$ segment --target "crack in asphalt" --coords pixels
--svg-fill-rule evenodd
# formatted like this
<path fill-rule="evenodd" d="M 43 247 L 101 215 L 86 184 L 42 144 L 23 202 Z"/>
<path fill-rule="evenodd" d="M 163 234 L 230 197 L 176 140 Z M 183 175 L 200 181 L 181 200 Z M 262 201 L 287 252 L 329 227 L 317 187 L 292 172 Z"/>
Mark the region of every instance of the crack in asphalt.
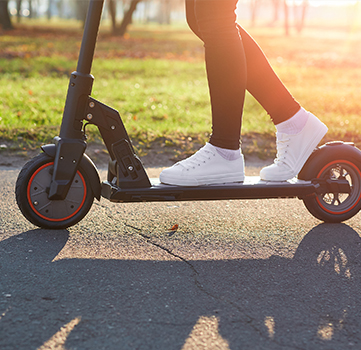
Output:
<path fill-rule="evenodd" d="M 182 262 L 186 263 L 189 268 L 193 271 L 194 275 L 194 279 L 196 287 L 202 292 L 213 299 L 221 301 L 226 303 L 230 305 L 239 311 L 246 319 L 246 323 L 250 325 L 259 336 L 266 340 L 270 341 L 279 346 L 286 347 L 287 346 L 265 335 L 254 323 L 257 322 L 253 317 L 246 313 L 246 311 L 232 301 L 227 298 L 217 296 L 205 289 L 198 279 L 199 273 L 195 267 L 187 260 L 181 256 L 175 253 L 170 249 L 165 247 L 160 244 L 153 241 L 151 237 L 143 233 L 141 229 L 137 227 L 124 223 L 125 226 L 135 230 L 142 237 L 150 244 L 166 252 L 170 255 L 181 260 Z M 295 349 L 303 350 L 303 348 L 296 346 L 292 347 Z"/>
<path fill-rule="evenodd" d="M 138 234 L 145 239 L 148 243 L 161 249 L 165 251 L 172 256 L 177 258 L 187 264 L 196 275 L 199 275 L 198 271 L 194 268 L 195 267 L 184 258 L 174 253 L 169 249 L 151 240 L 151 237 L 141 232 L 142 230 L 138 228 L 128 224 L 125 224 L 125 226 L 133 229 L 139 232 L 138 233 Z M 197 281 L 196 282 L 198 286 L 202 288 L 201 284 Z"/>

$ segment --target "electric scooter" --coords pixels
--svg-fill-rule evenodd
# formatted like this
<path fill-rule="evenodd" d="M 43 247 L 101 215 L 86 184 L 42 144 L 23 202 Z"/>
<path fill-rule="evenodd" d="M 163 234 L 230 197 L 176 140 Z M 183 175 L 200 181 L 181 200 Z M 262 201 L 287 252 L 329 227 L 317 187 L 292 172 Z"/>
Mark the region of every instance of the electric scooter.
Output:
<path fill-rule="evenodd" d="M 241 199 L 286 198 L 300 198 L 313 216 L 325 222 L 341 222 L 354 216 L 361 208 L 361 151 L 352 144 L 339 141 L 328 143 L 315 149 L 296 178 L 282 182 L 262 182 L 259 177 L 247 177 L 243 183 L 238 183 L 188 187 L 161 184 L 158 179 L 149 179 L 141 161 L 136 155 L 119 113 L 115 110 L 91 97 L 92 86 L 94 78 L 90 73 L 95 49 L 104 0 L 91 0 L 89 7 L 76 71 L 71 74 L 60 132 L 54 139 L 54 143 L 41 146 L 43 152 L 26 163 L 19 174 L 16 184 L 16 200 L 21 211 L 28 220 L 39 227 L 51 229 L 62 229 L 74 225 L 84 218 L 92 206 L 94 199 L 100 200 L 101 196 L 113 202 L 195 201 Z M 86 149 L 86 134 L 85 129 L 88 124 L 97 125 L 110 157 L 107 180 L 101 182 L 97 169 L 89 157 L 84 153 Z"/>

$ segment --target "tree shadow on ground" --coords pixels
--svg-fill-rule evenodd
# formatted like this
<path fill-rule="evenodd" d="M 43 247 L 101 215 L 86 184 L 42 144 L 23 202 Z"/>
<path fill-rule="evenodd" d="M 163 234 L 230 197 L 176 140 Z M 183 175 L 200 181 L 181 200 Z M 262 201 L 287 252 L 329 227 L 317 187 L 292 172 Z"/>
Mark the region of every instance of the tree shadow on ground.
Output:
<path fill-rule="evenodd" d="M 63 344 L 68 349 L 180 349 L 195 348 L 202 337 L 217 347 L 227 349 L 337 349 L 355 348 L 360 343 L 361 327 L 359 299 L 361 284 L 360 238 L 356 231 L 343 224 L 331 225 L 323 224 L 314 228 L 304 237 L 292 259 L 273 256 L 267 259 L 168 261 L 155 261 L 72 259 L 54 260 L 70 238 L 67 231 L 32 230 L 12 237 L 0 243 L 0 294 L 0 349 L 32 349 L 46 345 Z"/>

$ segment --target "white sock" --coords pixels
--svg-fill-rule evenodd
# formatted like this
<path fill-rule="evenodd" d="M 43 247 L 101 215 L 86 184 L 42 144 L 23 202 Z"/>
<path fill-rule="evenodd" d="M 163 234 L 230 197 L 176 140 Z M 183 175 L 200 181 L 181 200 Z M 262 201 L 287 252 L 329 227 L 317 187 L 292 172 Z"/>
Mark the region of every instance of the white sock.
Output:
<path fill-rule="evenodd" d="M 240 158 L 241 156 L 241 151 L 240 149 L 236 150 L 222 148 L 215 146 L 213 146 L 222 157 L 227 160 L 235 160 Z"/>
<path fill-rule="evenodd" d="M 307 122 L 309 114 L 309 112 L 302 108 L 296 113 L 296 114 L 289 119 L 276 125 L 277 132 L 293 135 L 299 133 L 303 128 Z"/>

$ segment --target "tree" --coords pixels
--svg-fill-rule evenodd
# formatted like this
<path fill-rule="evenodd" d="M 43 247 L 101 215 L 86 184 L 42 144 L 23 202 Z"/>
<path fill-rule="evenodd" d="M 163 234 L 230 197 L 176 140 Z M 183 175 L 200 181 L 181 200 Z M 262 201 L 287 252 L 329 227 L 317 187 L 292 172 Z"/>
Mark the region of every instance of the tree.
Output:
<path fill-rule="evenodd" d="M 116 32 L 116 4 L 115 0 L 108 0 L 108 9 L 110 17 L 111 17 L 112 29 L 113 34 L 117 33 Z"/>
<path fill-rule="evenodd" d="M 123 19 L 119 27 L 116 24 L 116 5 L 114 0 L 110 0 L 108 4 L 109 7 L 108 7 L 110 15 L 112 22 L 112 30 L 114 35 L 124 36 L 130 23 L 132 22 L 132 18 L 135 11 L 139 2 L 143 1 L 141 0 L 131 0 L 128 10 L 124 13 Z"/>
<path fill-rule="evenodd" d="M 288 36 L 289 34 L 289 10 L 288 5 L 286 0 L 284 0 L 284 21 L 285 35 Z"/>
<path fill-rule="evenodd" d="M 257 14 L 257 10 L 258 10 L 260 4 L 260 0 L 252 0 L 250 1 L 251 19 L 251 25 L 254 26 L 255 26 L 256 18 Z"/>
<path fill-rule="evenodd" d="M 301 4 L 298 7 L 295 1 L 294 2 L 293 6 L 294 14 L 295 27 L 298 33 L 299 31 L 299 33 L 303 30 L 305 21 L 306 12 L 309 5 L 309 4 L 308 0 L 303 0 Z"/>
<path fill-rule="evenodd" d="M 8 0 L 0 0 L 0 24 L 4 30 L 9 30 L 13 29 L 13 27 L 11 21 L 10 14 L 8 8 Z"/>
<path fill-rule="evenodd" d="M 90 0 L 77 0 L 76 2 L 75 0 L 76 10 L 76 17 L 77 19 L 82 21 L 84 27 L 85 23 L 86 17 L 89 6 L 89 4 Z M 53 1 L 55 0 L 50 0 L 49 1 L 50 4 L 50 1 L 54 2 Z"/>
<path fill-rule="evenodd" d="M 160 24 L 170 24 L 171 22 L 171 0 L 161 0 L 160 3 L 159 12 L 158 16 L 159 18 L 158 20 Z"/>
<path fill-rule="evenodd" d="M 118 35 L 123 36 L 124 36 L 127 30 L 129 24 L 131 24 L 132 20 L 133 13 L 134 13 L 138 4 L 141 0 L 132 0 L 129 7 L 128 11 L 126 12 L 124 16 L 121 24 L 118 31 Z"/>
<path fill-rule="evenodd" d="M 285 35 L 288 36 L 290 32 L 290 11 L 293 10 L 293 14 L 294 26 L 299 34 L 303 30 L 304 26 L 307 9 L 309 5 L 309 0 L 302 0 L 300 3 L 294 0 L 292 5 L 289 4 L 289 1 L 285 0 L 272 0 L 272 3 L 274 11 L 273 23 L 277 21 L 279 17 L 278 16 L 279 9 L 282 1 L 283 2 L 284 20 L 284 25 Z M 253 0 L 255 2 L 259 0 Z"/>
<path fill-rule="evenodd" d="M 272 0 L 273 10 L 273 16 L 272 23 L 274 23 L 278 22 L 279 18 L 279 11 L 281 3 L 281 0 Z"/>
<path fill-rule="evenodd" d="M 16 15 L 17 19 L 17 23 L 20 23 L 21 19 L 21 10 L 22 0 L 17 0 L 16 3 L 16 11 L 17 9 Z"/>

